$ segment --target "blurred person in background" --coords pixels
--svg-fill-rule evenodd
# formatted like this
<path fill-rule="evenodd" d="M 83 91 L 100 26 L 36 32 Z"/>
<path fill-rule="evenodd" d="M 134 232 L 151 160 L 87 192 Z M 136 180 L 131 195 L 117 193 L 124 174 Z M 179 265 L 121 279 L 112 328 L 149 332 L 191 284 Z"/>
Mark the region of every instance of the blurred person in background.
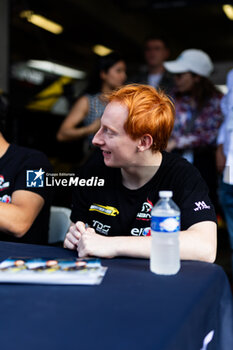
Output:
<path fill-rule="evenodd" d="M 175 86 L 172 95 L 175 101 L 176 115 L 174 127 L 171 137 L 169 141 L 167 150 L 178 153 L 196 166 L 205 180 L 210 190 L 210 198 L 217 208 L 217 172 L 215 160 L 216 141 L 219 128 L 223 120 L 223 117 L 220 106 L 222 95 L 208 78 L 213 70 L 213 64 L 210 58 L 205 52 L 195 49 L 189 49 L 182 52 L 176 60 L 164 63 L 166 69 L 170 72 L 174 74 Z"/>
<path fill-rule="evenodd" d="M 63 142 L 72 141 L 80 139 L 88 138 L 88 145 L 91 149 L 93 136 L 100 127 L 100 118 L 104 111 L 107 102 L 104 95 L 110 93 L 115 89 L 121 86 L 126 81 L 126 64 L 122 57 L 117 53 L 110 53 L 109 55 L 99 58 L 95 68 L 90 79 L 89 85 L 84 95 L 77 100 L 70 112 L 63 122 L 57 134 L 57 140 Z"/>
<path fill-rule="evenodd" d="M 170 49 L 169 51 L 168 45 L 165 39 L 161 37 L 157 36 L 150 36 L 145 40 L 144 49 L 144 56 L 146 64 L 146 70 L 142 71 L 130 79 L 133 83 L 147 84 L 152 86 L 156 88 L 160 88 L 168 94 L 174 85 L 173 77 L 165 68 L 163 64 L 165 60 L 167 60 L 170 54 Z"/>
<path fill-rule="evenodd" d="M 23 147 L 7 142 L 3 135 L 3 120 L 5 112 L 5 107 L 0 97 L 0 241 L 6 241 L 37 244 L 48 244 L 49 215 L 51 200 L 51 191 L 46 187 L 36 187 L 33 183 L 29 184 L 26 172 L 27 170 L 34 171 L 31 182 L 36 181 L 36 177 L 40 180 L 45 172 L 51 172 L 52 168 L 46 156 L 39 151 Z"/>
<path fill-rule="evenodd" d="M 230 242 L 230 246 L 233 253 L 233 69 L 227 74 L 227 81 L 228 93 L 223 98 L 221 102 L 221 108 L 224 115 L 224 121 L 220 128 L 217 141 L 218 145 L 216 155 L 216 160 L 218 171 L 223 175 L 220 183 L 219 190 L 219 199 L 226 219 Z"/>

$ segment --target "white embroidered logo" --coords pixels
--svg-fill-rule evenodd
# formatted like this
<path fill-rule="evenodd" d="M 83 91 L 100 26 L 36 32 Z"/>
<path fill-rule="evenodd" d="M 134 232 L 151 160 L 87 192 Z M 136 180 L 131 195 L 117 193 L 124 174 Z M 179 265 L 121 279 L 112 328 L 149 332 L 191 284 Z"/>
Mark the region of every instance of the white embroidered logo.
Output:
<path fill-rule="evenodd" d="M 194 208 L 194 211 L 197 211 L 205 209 L 210 209 L 210 206 L 207 206 L 205 202 L 203 201 L 198 201 L 200 202 L 195 202 L 196 208 Z"/>
<path fill-rule="evenodd" d="M 4 178 L 3 175 L 0 175 L 0 191 L 2 191 L 9 187 L 10 186 L 10 182 L 4 182 Z"/>
<path fill-rule="evenodd" d="M 206 336 L 203 341 L 203 347 L 199 350 L 207 350 L 207 347 L 208 345 L 212 340 L 214 336 L 214 330 L 213 330 L 209 332 Z"/>
<path fill-rule="evenodd" d="M 112 227 L 108 225 L 105 225 L 102 223 L 96 220 L 93 220 L 93 226 L 96 230 L 97 231 L 106 235 L 108 235 L 109 229 Z"/>
<path fill-rule="evenodd" d="M 138 215 L 137 216 L 136 219 L 139 220 L 150 221 L 151 219 L 151 211 L 153 207 L 153 205 L 151 201 L 147 198 L 147 201 L 142 204 L 142 208 L 140 212 L 136 214 Z"/>

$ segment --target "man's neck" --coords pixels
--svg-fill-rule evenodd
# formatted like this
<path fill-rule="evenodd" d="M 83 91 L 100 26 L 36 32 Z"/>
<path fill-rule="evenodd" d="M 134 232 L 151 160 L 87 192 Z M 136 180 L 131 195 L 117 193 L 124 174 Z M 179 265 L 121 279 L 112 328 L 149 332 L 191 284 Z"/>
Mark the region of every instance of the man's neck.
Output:
<path fill-rule="evenodd" d="M 163 74 L 165 70 L 163 66 L 164 65 L 160 65 L 158 66 L 149 66 L 148 69 L 148 73 L 151 74 Z"/>
<path fill-rule="evenodd" d="M 122 181 L 123 185 L 129 189 L 137 189 L 141 187 L 151 180 L 152 178 L 156 173 L 162 161 L 162 155 L 160 152 L 156 152 L 143 160 L 140 164 L 136 165 L 128 166 L 130 167 L 121 168 L 122 177 Z"/>
<path fill-rule="evenodd" d="M 5 154 L 10 144 L 6 141 L 1 133 L 0 134 L 0 158 Z"/>

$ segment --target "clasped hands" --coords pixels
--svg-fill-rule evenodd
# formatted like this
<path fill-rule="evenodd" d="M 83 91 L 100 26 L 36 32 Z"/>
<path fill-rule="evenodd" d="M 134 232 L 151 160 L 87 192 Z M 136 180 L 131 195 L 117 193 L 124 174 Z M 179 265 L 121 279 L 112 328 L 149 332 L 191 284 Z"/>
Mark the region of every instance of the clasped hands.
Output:
<path fill-rule="evenodd" d="M 95 256 L 100 257 L 111 258 L 115 256 L 114 251 L 114 246 L 112 243 L 111 237 L 107 237 L 97 234 L 93 228 L 88 227 L 86 228 L 84 223 L 80 221 L 75 222 L 77 223 L 72 223 L 66 235 L 64 242 L 64 247 L 73 250 L 77 250 L 80 258 L 90 256 Z"/>

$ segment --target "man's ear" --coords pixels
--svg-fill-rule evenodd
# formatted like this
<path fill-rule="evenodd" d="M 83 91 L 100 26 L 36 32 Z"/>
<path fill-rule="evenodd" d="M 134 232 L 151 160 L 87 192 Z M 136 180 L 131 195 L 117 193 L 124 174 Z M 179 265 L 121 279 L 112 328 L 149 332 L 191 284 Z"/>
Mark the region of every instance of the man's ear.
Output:
<path fill-rule="evenodd" d="M 150 149 L 153 144 L 153 139 L 151 135 L 150 134 L 146 134 L 142 136 L 139 141 L 137 148 L 139 152 L 142 152 L 148 149 Z"/>

